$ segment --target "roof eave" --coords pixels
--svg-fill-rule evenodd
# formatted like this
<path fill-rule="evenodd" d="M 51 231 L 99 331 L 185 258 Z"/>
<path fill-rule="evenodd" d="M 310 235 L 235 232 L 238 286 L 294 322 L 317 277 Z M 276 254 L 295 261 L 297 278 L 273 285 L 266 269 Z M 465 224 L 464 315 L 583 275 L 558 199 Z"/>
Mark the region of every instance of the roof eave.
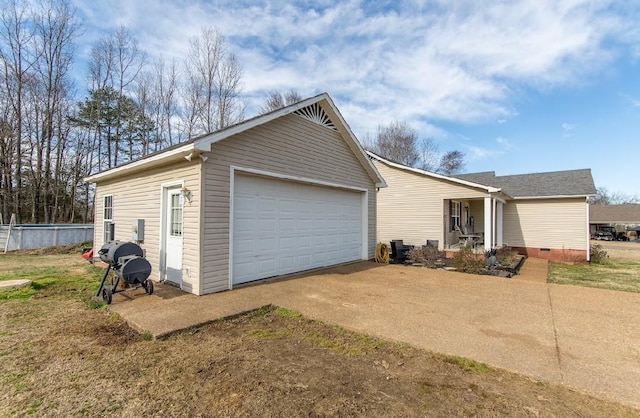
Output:
<path fill-rule="evenodd" d="M 587 194 L 581 194 L 579 195 L 559 195 L 537 196 L 521 196 L 513 197 L 514 200 L 530 200 L 551 199 L 555 199 L 578 198 L 584 198 L 586 199 L 595 195 Z"/>
<path fill-rule="evenodd" d="M 95 183 L 117 177 L 126 172 L 128 174 L 148 169 L 165 164 L 171 161 L 179 161 L 193 153 L 197 149 L 192 142 L 165 152 L 160 152 L 154 155 L 116 167 L 88 176 L 83 179 L 86 182 Z"/>
<path fill-rule="evenodd" d="M 392 167 L 441 180 L 449 181 L 470 187 L 477 188 L 487 191 L 489 193 L 498 193 L 502 192 L 501 188 L 496 188 L 491 186 L 487 186 L 439 174 L 407 166 L 389 161 L 370 151 L 365 151 L 367 155 L 383 163 Z"/>
<path fill-rule="evenodd" d="M 338 119 L 340 123 L 336 125 L 338 131 L 345 139 L 348 145 L 363 167 L 368 171 L 370 176 L 375 182 L 376 188 L 386 188 L 388 185 L 363 148 L 348 124 L 339 111 L 328 94 L 325 94 L 323 99 L 328 105 L 331 115 Z"/>

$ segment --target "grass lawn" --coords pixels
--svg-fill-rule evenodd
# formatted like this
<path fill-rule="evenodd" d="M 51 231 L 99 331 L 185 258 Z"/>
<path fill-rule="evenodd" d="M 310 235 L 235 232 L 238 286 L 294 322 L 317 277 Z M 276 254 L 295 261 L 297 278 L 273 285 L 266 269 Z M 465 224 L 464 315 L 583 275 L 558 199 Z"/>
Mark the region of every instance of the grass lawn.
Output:
<path fill-rule="evenodd" d="M 100 417 L 109 416 L 306 416 L 487 416 L 638 417 L 640 411 L 566 388 L 490 367 L 470 359 L 442 355 L 414 348 L 404 343 L 385 341 L 306 318 L 294 311 L 270 306 L 239 316 L 175 334 L 164 340 L 154 340 L 136 332 L 104 305 L 90 298 L 98 285 L 102 270 L 89 265 L 77 255 L 14 254 L 0 256 L 0 280 L 28 278 L 34 281 L 32 286 L 0 293 L 0 416 Z"/>
<path fill-rule="evenodd" d="M 549 277 L 548 281 L 552 283 L 576 285 L 615 290 L 633 292 L 640 292 L 640 260 L 616 258 L 610 258 L 599 264 L 593 263 L 586 265 L 579 264 L 571 265 L 560 263 L 549 263 Z"/>

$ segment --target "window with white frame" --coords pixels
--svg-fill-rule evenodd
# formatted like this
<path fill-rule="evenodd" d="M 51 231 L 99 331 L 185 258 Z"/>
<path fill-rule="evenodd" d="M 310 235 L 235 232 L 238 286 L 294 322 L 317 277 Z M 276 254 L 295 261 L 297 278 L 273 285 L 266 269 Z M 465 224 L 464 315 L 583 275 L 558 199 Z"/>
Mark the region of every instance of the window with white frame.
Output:
<path fill-rule="evenodd" d="M 181 198 L 180 194 L 171 194 L 170 211 L 170 236 L 182 236 L 183 230 L 183 213 Z"/>
<path fill-rule="evenodd" d="M 113 195 L 107 195 L 103 197 L 103 237 L 104 243 L 108 243 L 114 239 L 114 234 L 113 211 Z"/>
<path fill-rule="evenodd" d="M 451 201 L 451 231 L 455 230 L 455 226 L 460 227 L 461 223 L 461 202 L 457 201 Z"/>

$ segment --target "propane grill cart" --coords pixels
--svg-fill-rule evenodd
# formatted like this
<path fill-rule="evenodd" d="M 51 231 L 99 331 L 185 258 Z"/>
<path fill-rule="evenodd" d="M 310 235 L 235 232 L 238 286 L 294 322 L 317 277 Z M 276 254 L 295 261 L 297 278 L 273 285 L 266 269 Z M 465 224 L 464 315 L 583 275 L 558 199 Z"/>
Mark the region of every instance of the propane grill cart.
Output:
<path fill-rule="evenodd" d="M 153 283 L 148 278 L 151 272 L 151 266 L 148 260 L 144 256 L 144 252 L 140 246 L 132 242 L 111 241 L 103 246 L 98 253 L 102 261 L 108 264 L 103 275 L 100 285 L 94 297 L 101 297 L 105 303 L 111 304 L 113 294 L 116 293 L 134 290 L 143 287 L 147 294 L 153 294 Z M 116 290 L 121 279 L 132 287 L 120 290 Z M 109 284 L 105 284 L 111 271 L 116 272 L 112 276 Z"/>

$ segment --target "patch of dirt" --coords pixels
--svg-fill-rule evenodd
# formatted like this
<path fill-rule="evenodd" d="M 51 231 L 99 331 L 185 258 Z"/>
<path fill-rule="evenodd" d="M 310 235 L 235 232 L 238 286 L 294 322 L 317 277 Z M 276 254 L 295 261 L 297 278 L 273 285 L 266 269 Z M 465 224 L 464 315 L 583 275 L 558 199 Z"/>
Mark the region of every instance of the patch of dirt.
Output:
<path fill-rule="evenodd" d="M 84 242 L 86 243 L 74 244 L 69 244 L 53 246 L 31 249 L 20 250 L 16 250 L 8 252 L 8 254 L 17 255 L 49 255 L 72 254 L 76 254 L 80 255 L 84 247 L 91 247 L 92 243 L 90 242 Z"/>
<path fill-rule="evenodd" d="M 80 254 L 50 254 L 46 255 L 26 254 L 20 254 L 10 253 L 4 254 L 0 253 L 0 271 L 4 271 L 15 270 L 17 266 L 15 262 L 7 262 L 7 260 L 15 260 L 24 264 L 18 265 L 18 267 L 69 267 L 82 268 L 90 264 L 87 261 L 81 258 Z"/>
<path fill-rule="evenodd" d="M 592 240 L 591 243 L 592 245 L 597 244 L 601 245 L 604 250 L 606 250 L 610 258 L 618 258 L 640 260 L 640 241 L 617 242 L 619 241 L 596 241 Z"/>
<path fill-rule="evenodd" d="M 602 400 L 558 386 L 539 382 L 464 359 L 447 357 L 355 333 L 297 316 L 286 310 L 269 308 L 174 335 L 164 340 L 147 341 L 105 309 L 89 310 L 82 302 L 53 296 L 49 298 L 0 302 L 0 359 L 0 416 L 15 416 L 33 413 L 39 416 L 223 416 L 243 417 L 264 416 L 308 417 L 331 416 L 514 416 L 519 417 L 542 416 L 638 416 L 640 412 L 612 402 Z"/>

